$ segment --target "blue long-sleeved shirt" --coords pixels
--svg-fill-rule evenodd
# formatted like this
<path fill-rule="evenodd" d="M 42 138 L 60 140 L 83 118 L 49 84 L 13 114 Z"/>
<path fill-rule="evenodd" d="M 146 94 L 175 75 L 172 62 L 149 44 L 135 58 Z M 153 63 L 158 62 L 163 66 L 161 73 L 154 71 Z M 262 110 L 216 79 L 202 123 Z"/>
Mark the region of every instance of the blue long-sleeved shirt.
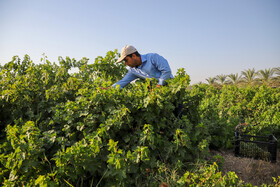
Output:
<path fill-rule="evenodd" d="M 163 85 L 165 80 L 170 79 L 168 78 L 173 78 L 170 67 L 167 60 L 161 56 L 155 53 L 147 53 L 149 54 L 141 55 L 142 64 L 138 67 L 133 67 L 135 68 L 128 67 L 128 71 L 126 75 L 119 81 L 111 86 L 115 87 L 120 84 L 120 90 L 124 87 L 129 83 L 134 80 L 138 78 L 146 79 L 147 78 L 155 78 L 159 80 L 158 85 Z"/>

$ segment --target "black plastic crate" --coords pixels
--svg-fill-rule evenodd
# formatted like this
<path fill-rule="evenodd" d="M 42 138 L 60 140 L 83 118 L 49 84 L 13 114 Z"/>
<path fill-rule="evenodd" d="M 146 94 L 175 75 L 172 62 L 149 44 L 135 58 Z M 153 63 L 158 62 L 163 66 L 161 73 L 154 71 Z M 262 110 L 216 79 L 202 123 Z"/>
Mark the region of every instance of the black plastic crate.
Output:
<path fill-rule="evenodd" d="M 274 164 L 277 160 L 277 145 L 278 141 L 277 140 L 273 135 L 263 136 L 254 136 L 250 135 L 242 134 L 238 132 L 235 132 L 235 156 L 249 157 L 250 158 L 259 159 L 273 162 Z"/>

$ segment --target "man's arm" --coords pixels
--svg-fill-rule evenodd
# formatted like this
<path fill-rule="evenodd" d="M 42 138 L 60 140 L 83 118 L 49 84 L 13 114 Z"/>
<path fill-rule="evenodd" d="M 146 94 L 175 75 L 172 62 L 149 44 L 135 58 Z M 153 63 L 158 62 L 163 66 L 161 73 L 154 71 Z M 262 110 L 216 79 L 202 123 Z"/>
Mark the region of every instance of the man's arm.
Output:
<path fill-rule="evenodd" d="M 152 62 L 155 66 L 161 73 L 161 75 L 159 79 L 158 85 L 163 85 L 165 80 L 166 80 L 172 77 L 171 70 L 170 66 L 169 65 L 167 60 L 161 56 L 157 54 L 154 54 L 152 57 Z"/>
<path fill-rule="evenodd" d="M 119 80 L 119 81 L 112 85 L 112 87 L 115 87 L 116 89 L 117 85 L 120 85 L 120 89 L 121 89 L 131 82 L 132 81 L 138 78 L 138 77 L 129 71 L 127 73 L 123 78 L 124 79 Z"/>

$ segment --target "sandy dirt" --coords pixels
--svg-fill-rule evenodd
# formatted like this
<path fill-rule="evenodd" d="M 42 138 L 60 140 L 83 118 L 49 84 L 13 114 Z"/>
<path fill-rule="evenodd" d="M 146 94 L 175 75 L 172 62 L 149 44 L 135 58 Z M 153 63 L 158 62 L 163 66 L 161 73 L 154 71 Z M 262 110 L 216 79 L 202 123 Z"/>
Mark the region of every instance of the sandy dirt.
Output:
<path fill-rule="evenodd" d="M 212 155 L 220 154 L 224 159 L 222 166 L 222 173 L 224 174 L 230 171 L 233 171 L 238 175 L 239 179 L 243 180 L 244 182 L 259 186 L 264 183 L 267 184 L 272 184 L 273 182 L 272 176 L 273 177 L 277 178 L 280 174 L 280 152 L 278 152 L 277 157 L 277 162 L 275 163 L 268 162 L 263 160 L 256 160 L 251 158 L 237 157 L 234 154 L 233 150 L 229 150 L 231 151 L 214 151 L 213 150 Z"/>

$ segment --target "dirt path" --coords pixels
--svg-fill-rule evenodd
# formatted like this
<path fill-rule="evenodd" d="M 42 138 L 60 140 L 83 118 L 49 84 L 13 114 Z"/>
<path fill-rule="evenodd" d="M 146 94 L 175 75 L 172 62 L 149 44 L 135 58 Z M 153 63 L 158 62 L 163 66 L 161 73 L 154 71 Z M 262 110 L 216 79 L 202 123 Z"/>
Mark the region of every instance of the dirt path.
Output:
<path fill-rule="evenodd" d="M 264 183 L 269 184 L 273 183 L 273 181 L 272 177 L 273 177 L 277 178 L 280 174 L 280 152 L 278 152 L 277 161 L 276 163 L 273 163 L 261 160 L 257 160 L 249 158 L 235 157 L 233 151 L 216 151 L 212 153 L 215 154 L 213 155 L 220 154 L 224 159 L 223 170 L 223 174 L 227 173 L 225 172 L 233 171 L 237 174 L 239 178 L 247 183 L 252 183 L 250 184 L 259 186 Z"/>

